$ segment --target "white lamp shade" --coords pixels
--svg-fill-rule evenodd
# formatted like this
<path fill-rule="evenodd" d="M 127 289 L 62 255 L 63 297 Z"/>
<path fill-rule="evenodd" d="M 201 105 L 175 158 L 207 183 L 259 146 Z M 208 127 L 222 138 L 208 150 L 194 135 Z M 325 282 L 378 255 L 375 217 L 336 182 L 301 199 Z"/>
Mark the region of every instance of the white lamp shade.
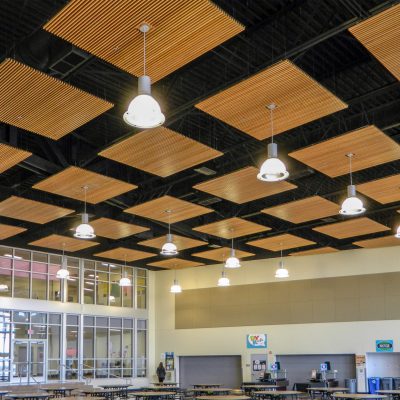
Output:
<path fill-rule="evenodd" d="M 77 227 L 75 231 L 74 236 L 75 237 L 83 239 L 88 239 L 95 238 L 96 236 L 94 232 L 94 230 L 92 226 L 86 223 L 82 223 Z"/>
<path fill-rule="evenodd" d="M 116 299 L 115 300 L 115 296 L 111 295 L 110 294 L 109 299 L 110 303 L 115 303 Z"/>
<path fill-rule="evenodd" d="M 283 267 L 283 264 L 281 267 L 276 270 L 275 274 L 275 278 L 287 278 L 289 277 L 289 273 L 287 269 Z"/>
<path fill-rule="evenodd" d="M 7 292 L 9 288 L 8 289 L 8 285 L 4 284 L 0 284 L 0 292 Z"/>
<path fill-rule="evenodd" d="M 129 125 L 140 128 L 153 128 L 162 125 L 165 121 L 165 117 L 161 110 L 159 105 L 155 99 L 151 95 L 147 94 L 140 94 L 133 99 L 129 105 L 128 110 L 124 114 L 123 118 L 125 122 Z"/>
<path fill-rule="evenodd" d="M 240 268 L 241 266 L 240 261 L 237 257 L 233 256 L 232 256 L 228 258 L 225 263 L 225 268 L 231 268 L 229 269 Z"/>
<path fill-rule="evenodd" d="M 129 278 L 126 276 L 125 276 L 121 278 L 119 282 L 119 286 L 122 287 L 127 287 L 131 286 L 131 282 Z"/>
<path fill-rule="evenodd" d="M 56 276 L 59 279 L 64 279 L 68 278 L 70 274 L 68 270 L 69 269 L 63 268 L 61 268 L 57 271 Z"/>
<path fill-rule="evenodd" d="M 280 181 L 285 179 L 289 176 L 289 172 L 286 170 L 286 166 L 282 161 L 277 158 L 268 158 L 262 165 L 258 174 L 257 178 L 262 181 L 273 182 Z"/>
<path fill-rule="evenodd" d="M 171 285 L 170 292 L 173 293 L 181 293 L 182 291 L 182 290 L 181 286 L 180 286 L 178 281 L 175 279 L 172 286 Z"/>
<path fill-rule="evenodd" d="M 167 240 L 165 244 L 162 247 L 160 254 L 163 255 L 169 256 L 172 255 L 177 255 L 178 253 L 177 246 L 173 243 L 173 239 L 171 234 L 167 234 Z"/>
<path fill-rule="evenodd" d="M 361 214 L 366 211 L 361 200 L 358 198 L 354 196 L 353 196 L 351 197 L 346 198 L 342 204 L 341 208 L 342 209 L 338 212 L 343 215 L 354 215 Z"/>
<path fill-rule="evenodd" d="M 400 239 L 400 225 L 397 229 L 397 231 L 395 235 L 394 234 L 395 237 Z"/>
<path fill-rule="evenodd" d="M 230 281 L 228 277 L 226 276 L 225 271 L 223 271 L 221 276 L 218 281 L 218 286 L 223 287 L 229 286 L 230 285 Z"/>

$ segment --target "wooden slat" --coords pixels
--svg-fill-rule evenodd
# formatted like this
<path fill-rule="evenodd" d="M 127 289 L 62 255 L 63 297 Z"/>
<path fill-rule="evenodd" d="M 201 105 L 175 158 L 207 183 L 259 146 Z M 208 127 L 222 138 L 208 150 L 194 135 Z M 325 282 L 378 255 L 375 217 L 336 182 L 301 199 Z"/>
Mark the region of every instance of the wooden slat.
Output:
<path fill-rule="evenodd" d="M 227 239 L 235 238 L 249 235 L 270 230 L 271 228 L 248 221 L 240 218 L 235 217 L 227 219 L 200 226 L 192 229 L 210 235 L 220 237 Z"/>
<path fill-rule="evenodd" d="M 87 194 L 87 202 L 95 204 L 117 196 L 137 188 L 138 186 L 128 183 L 90 171 L 72 166 L 62 171 L 43 180 L 33 186 L 36 189 L 82 201 L 84 200 L 84 192 L 83 187 L 88 185 Z"/>
<path fill-rule="evenodd" d="M 377 248 L 386 247 L 399 246 L 400 244 L 400 240 L 392 235 L 388 236 L 387 236 L 376 238 L 363 240 L 354 242 L 353 244 L 363 248 Z"/>
<path fill-rule="evenodd" d="M 149 263 L 146 265 L 151 266 L 158 267 L 168 269 L 182 269 L 196 267 L 204 265 L 204 263 L 196 262 L 188 260 L 186 260 L 178 258 L 170 258 L 165 260 Z"/>
<path fill-rule="evenodd" d="M 146 72 L 155 82 L 181 67 L 242 31 L 244 27 L 216 6 L 213 2 L 206 0 L 134 0 L 119 0 L 118 2 L 102 0 L 71 0 L 57 15 L 44 25 L 44 29 L 128 72 L 137 76 L 143 75 L 143 34 L 137 30 L 144 21 L 152 27 L 146 38 L 147 61 Z"/>
<path fill-rule="evenodd" d="M 207 245 L 207 242 L 202 241 L 174 234 L 173 236 L 173 240 L 179 251 L 191 248 Z M 155 248 L 160 249 L 166 241 L 166 234 L 161 236 L 150 239 L 144 241 L 138 242 L 139 245 L 151 247 Z"/>
<path fill-rule="evenodd" d="M 357 171 L 385 163 L 400 159 L 400 146 L 393 140 L 375 126 L 371 125 L 344 134 L 333 138 L 290 153 L 289 155 L 299 161 L 331 177 L 336 177 L 349 173 L 349 160 L 346 156 L 349 152 L 354 154 L 352 161 L 353 171 Z"/>
<path fill-rule="evenodd" d="M 18 235 L 18 234 L 26 231 L 27 230 L 26 228 L 9 225 L 0 223 L 0 240 L 3 240 L 13 236 Z"/>
<path fill-rule="evenodd" d="M 220 247 L 222 248 L 218 248 L 201 252 L 193 253 L 192 256 L 208 259 L 214 260 L 220 262 L 224 262 L 230 255 L 231 249 L 227 247 Z M 255 255 L 255 254 L 248 252 L 236 249 L 235 252 L 236 257 L 240 259 L 250 257 Z"/>
<path fill-rule="evenodd" d="M 32 155 L 32 153 L 1 143 L 0 144 L 0 173 L 4 173 L 3 172 L 18 164 L 27 158 Z M 1 109 L 0 112 L 1 114 Z"/>
<path fill-rule="evenodd" d="M 144 227 L 137 225 L 124 222 L 103 217 L 95 220 L 90 221 L 91 226 L 93 227 L 95 231 L 97 236 L 105 237 L 111 239 L 119 239 L 123 238 L 143 232 L 149 230 L 149 228 Z"/>
<path fill-rule="evenodd" d="M 252 241 L 246 243 L 252 246 L 258 247 L 272 251 L 276 252 L 281 250 L 285 250 L 295 248 L 308 246 L 316 243 L 314 242 L 291 234 L 280 234 L 282 235 L 275 236 L 259 239 Z"/>
<path fill-rule="evenodd" d="M 65 216 L 74 212 L 74 210 L 69 209 L 45 203 L 15 196 L 12 196 L 0 202 L 0 215 L 6 217 L 40 224 L 44 224 L 54 220 Z"/>
<path fill-rule="evenodd" d="M 342 239 L 374 233 L 389 230 L 391 229 L 379 223 L 366 217 L 362 217 L 341 222 L 325 225 L 319 227 L 313 228 L 313 230 L 338 239 Z"/>
<path fill-rule="evenodd" d="M 138 250 L 121 247 L 117 247 L 119 248 L 112 249 L 98 253 L 93 255 L 100 258 L 115 259 L 113 260 L 125 261 L 125 259 L 129 262 L 143 259 L 155 256 L 156 254 L 146 252 Z"/>
<path fill-rule="evenodd" d="M 399 36 L 400 14 L 400 3 L 348 29 L 369 51 L 377 59 L 400 81 L 400 45 Z"/>
<path fill-rule="evenodd" d="M 214 210 L 182 200 L 167 195 L 124 210 L 124 212 L 163 222 L 168 223 L 170 217 L 170 222 L 173 223 L 192 218 L 212 212 Z M 171 210 L 170 214 L 166 213 L 165 210 Z"/>
<path fill-rule="evenodd" d="M 357 185 L 357 191 L 369 197 L 382 204 L 386 204 L 400 200 L 400 174 L 387 177 Z"/>
<path fill-rule="evenodd" d="M 279 205 L 261 210 L 264 213 L 296 224 L 317 219 L 323 218 L 337 214 L 340 207 L 336 204 L 319 196 L 313 196 L 311 197 Z"/>
<path fill-rule="evenodd" d="M 236 203 L 241 204 L 297 188 L 297 186 L 286 181 L 277 182 L 272 184 L 265 183 L 260 181 L 256 178 L 258 171 L 255 167 L 249 166 L 234 172 L 204 182 L 196 185 L 193 188 Z"/>
<path fill-rule="evenodd" d="M 294 64 L 288 60 L 284 60 L 197 104 L 196 107 L 234 127 L 260 140 L 270 137 L 271 131 L 269 110 L 265 107 L 273 102 L 278 106 L 274 113 L 274 133 L 278 134 L 346 108 L 346 104 L 322 86 Z"/>
<path fill-rule="evenodd" d="M 23 64 L 11 59 L 7 59 L 0 64 L 0 121 L 41 135 L 52 139 L 57 140 L 93 119 L 113 107 L 113 104 L 101 99 Z"/>
<path fill-rule="evenodd" d="M 327 246 L 328 247 L 322 247 L 314 249 L 307 250 L 295 252 L 288 254 L 291 256 L 302 256 L 315 255 L 326 254 L 340 251 L 338 249 Z"/>
<path fill-rule="evenodd" d="M 92 241 L 78 239 L 71 237 L 54 234 L 48 236 L 35 241 L 28 244 L 31 246 L 42 247 L 44 248 L 62 250 L 64 244 L 65 246 L 64 248 L 66 252 L 74 252 L 89 248 L 98 245 L 99 243 Z"/>

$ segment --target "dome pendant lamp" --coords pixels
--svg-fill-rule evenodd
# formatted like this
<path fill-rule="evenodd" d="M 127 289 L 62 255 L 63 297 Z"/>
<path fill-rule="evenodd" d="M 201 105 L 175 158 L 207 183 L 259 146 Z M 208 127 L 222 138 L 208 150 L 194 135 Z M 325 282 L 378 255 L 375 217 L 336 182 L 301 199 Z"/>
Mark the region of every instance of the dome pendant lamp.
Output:
<path fill-rule="evenodd" d="M 131 280 L 129 279 L 126 268 L 126 254 L 125 256 L 124 269 L 123 274 L 119 282 L 119 286 L 122 287 L 127 287 L 132 286 Z"/>
<path fill-rule="evenodd" d="M 128 125 L 139 128 L 153 128 L 162 125 L 165 121 L 165 117 L 160 108 L 159 104 L 151 95 L 151 79 L 146 73 L 146 33 L 149 32 L 150 28 L 148 24 L 143 23 L 138 29 L 143 33 L 144 45 L 144 70 L 143 75 L 138 78 L 138 94 L 130 103 L 126 112 L 124 113 L 123 118 Z"/>
<path fill-rule="evenodd" d="M 400 226 L 398 226 L 396 233 L 394 236 L 399 239 L 400 239 Z"/>
<path fill-rule="evenodd" d="M 218 281 L 217 285 L 220 287 L 223 287 L 230 286 L 230 281 L 228 277 L 227 278 L 226 273 L 223 269 L 221 276 Z"/>
<path fill-rule="evenodd" d="M 240 268 L 241 266 L 240 261 L 235 255 L 235 250 L 233 246 L 233 229 L 229 229 L 232 233 L 231 246 L 230 257 L 228 258 L 227 259 L 225 263 L 225 268 L 233 269 Z"/>
<path fill-rule="evenodd" d="M 62 256 L 60 269 L 57 271 L 56 276 L 57 279 L 66 279 L 68 278 L 70 274 L 67 268 L 67 261 L 65 255 L 65 243 L 63 243 L 62 246 Z"/>
<path fill-rule="evenodd" d="M 287 269 L 285 268 L 283 259 L 282 248 L 282 243 L 281 245 L 281 252 L 279 266 L 275 273 L 275 278 L 280 278 L 280 279 L 289 277 L 289 273 Z"/>
<path fill-rule="evenodd" d="M 86 195 L 88 187 L 89 186 L 85 186 L 83 187 L 84 193 L 84 213 L 82 213 L 82 221 L 80 225 L 76 228 L 74 235 L 74 237 L 82 239 L 91 239 L 96 237 L 93 227 L 89 224 L 89 217 L 86 210 Z"/>
<path fill-rule="evenodd" d="M 352 157 L 354 156 L 353 152 L 346 155 L 349 159 L 350 183 L 347 187 L 347 198 L 343 202 L 339 213 L 343 215 L 356 215 L 364 213 L 366 210 L 363 205 L 362 201 L 357 197 L 356 192 L 356 187 L 353 183 L 352 176 Z"/>
<path fill-rule="evenodd" d="M 289 175 L 285 165 L 278 157 L 278 147 L 276 143 L 274 143 L 273 111 L 277 108 L 276 104 L 272 103 L 266 107 L 270 110 L 271 122 L 271 143 L 268 144 L 268 156 L 267 160 L 263 163 L 257 176 L 257 179 L 268 182 L 273 182 L 285 180 Z"/>
<path fill-rule="evenodd" d="M 164 212 L 168 213 L 168 233 L 166 236 L 166 242 L 162 247 L 161 251 L 160 252 L 161 255 L 170 256 L 179 254 L 178 253 L 177 247 L 173 242 L 173 236 L 170 231 L 170 215 L 172 211 L 171 210 L 167 210 Z"/>
<path fill-rule="evenodd" d="M 176 266 L 174 269 L 174 278 L 173 283 L 170 289 L 170 293 L 177 294 L 182 292 L 182 288 L 179 283 L 179 282 L 176 277 Z"/>

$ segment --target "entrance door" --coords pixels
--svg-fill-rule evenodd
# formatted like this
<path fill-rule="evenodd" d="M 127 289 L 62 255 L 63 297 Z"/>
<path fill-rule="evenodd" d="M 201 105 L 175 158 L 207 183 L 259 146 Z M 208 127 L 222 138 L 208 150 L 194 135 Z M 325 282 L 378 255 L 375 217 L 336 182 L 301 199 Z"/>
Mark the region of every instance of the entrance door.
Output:
<path fill-rule="evenodd" d="M 13 343 L 13 381 L 21 383 L 36 383 L 45 381 L 45 361 L 46 341 L 36 340 L 15 340 Z"/>

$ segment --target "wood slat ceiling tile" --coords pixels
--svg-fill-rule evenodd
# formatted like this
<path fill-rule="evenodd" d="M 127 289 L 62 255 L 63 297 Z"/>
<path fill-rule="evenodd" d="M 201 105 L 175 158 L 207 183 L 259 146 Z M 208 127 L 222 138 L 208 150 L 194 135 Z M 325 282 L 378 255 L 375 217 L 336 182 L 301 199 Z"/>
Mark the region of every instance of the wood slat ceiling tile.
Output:
<path fill-rule="evenodd" d="M 120 142 L 115 144 L 99 153 L 100 156 L 131 166 L 162 177 L 166 177 L 194 166 L 208 161 L 222 155 L 222 153 L 172 130 L 164 127 L 159 127 L 140 132 Z"/>
<path fill-rule="evenodd" d="M 362 217 L 341 222 L 320 226 L 312 229 L 313 230 L 338 239 L 342 239 L 374 233 L 389 230 L 391 229 L 379 223 L 366 217 Z"/>
<path fill-rule="evenodd" d="M 32 155 L 32 153 L 1 143 L 0 144 L 0 174 L 12 167 L 18 164 L 27 158 Z M 1 93 L 0 96 L 1 98 Z"/>
<path fill-rule="evenodd" d="M 206 242 L 173 234 L 173 243 L 177 246 L 178 250 L 183 250 L 196 247 L 207 245 L 208 243 Z M 167 236 L 163 235 L 158 237 L 139 242 L 138 243 L 139 245 L 151 247 L 161 249 L 166 241 L 166 237 Z"/>
<path fill-rule="evenodd" d="M 169 258 L 171 259 L 167 259 L 147 264 L 149 266 L 153 266 L 168 269 L 182 269 L 196 267 L 205 265 L 204 263 L 196 262 L 188 260 L 181 259 L 179 258 Z"/>
<path fill-rule="evenodd" d="M 3 240 L 13 236 L 18 235 L 18 234 L 26 231 L 28 229 L 24 228 L 0 223 L 0 240 Z"/>
<path fill-rule="evenodd" d="M 11 59 L 7 59 L 0 64 L 0 121 L 52 139 L 57 140 L 112 108 L 113 104 L 101 99 L 23 64 Z"/>
<path fill-rule="evenodd" d="M 218 221 L 193 228 L 193 230 L 208 234 L 209 235 L 220 237 L 227 239 L 235 238 L 249 235 L 270 230 L 271 228 L 248 221 L 240 218 L 235 217 L 227 219 Z"/>
<path fill-rule="evenodd" d="M 346 156 L 349 152 L 354 154 L 352 161 L 353 171 L 357 171 L 385 163 L 400 159 L 400 146 L 375 126 L 371 125 L 344 134 L 333 138 L 290 153 L 289 155 L 299 161 L 331 177 L 336 177 L 349 173 L 349 160 Z"/>
<path fill-rule="evenodd" d="M 137 186 L 132 184 L 77 167 L 71 166 L 62 171 L 43 180 L 33 186 L 36 189 L 82 201 L 84 200 L 84 192 L 83 187 L 88 185 L 87 194 L 87 202 L 95 204 L 117 196 L 137 188 Z"/>
<path fill-rule="evenodd" d="M 286 181 L 275 182 L 271 185 L 260 181 L 256 178 L 258 171 L 255 167 L 250 166 L 234 172 L 204 182 L 194 186 L 193 188 L 236 203 L 241 204 L 251 201 L 297 188 L 297 186 Z"/>
<path fill-rule="evenodd" d="M 400 3 L 348 29 L 369 51 L 377 59 L 400 81 L 400 45 L 399 36 L 400 14 Z"/>
<path fill-rule="evenodd" d="M 45 203 L 15 196 L 12 196 L 0 202 L 0 215 L 6 217 L 31 222 L 40 224 L 44 224 L 54 220 L 65 216 L 74 212 L 74 210 L 69 209 Z"/>
<path fill-rule="evenodd" d="M 323 218 L 337 214 L 340 207 L 336 204 L 319 196 L 313 196 L 311 197 L 279 205 L 261 210 L 261 212 L 296 224 L 318 219 Z"/>
<path fill-rule="evenodd" d="M 285 250 L 293 248 L 302 247 L 312 245 L 317 243 L 291 234 L 281 234 L 281 235 L 264 238 L 248 242 L 246 243 L 249 245 L 262 248 L 268 250 L 276 252 L 281 250 Z"/>
<path fill-rule="evenodd" d="M 357 191 L 369 197 L 382 204 L 386 204 L 400 200 L 400 174 L 395 175 L 372 181 L 357 185 Z"/>
<path fill-rule="evenodd" d="M 130 262 L 156 256 L 156 254 L 133 249 L 126 248 L 122 247 L 117 247 L 119 248 L 112 249 L 98 253 L 94 254 L 94 256 L 102 258 L 112 259 L 122 261 L 126 261 Z"/>
<path fill-rule="evenodd" d="M 182 200 L 167 195 L 132 207 L 123 211 L 131 214 L 138 215 L 142 217 L 168 223 L 170 217 L 170 222 L 173 223 L 203 215 L 214 211 L 214 210 L 195 204 Z M 171 210 L 169 214 L 164 211 Z"/>
<path fill-rule="evenodd" d="M 78 239 L 71 237 L 54 234 L 48 236 L 35 241 L 28 244 L 31 246 L 42 247 L 44 248 L 61 250 L 65 249 L 66 252 L 74 252 L 89 248 L 95 246 L 100 243 L 92 241 Z"/>
<path fill-rule="evenodd" d="M 274 112 L 274 133 L 278 134 L 346 108 L 348 105 L 335 96 L 294 64 L 288 60 L 284 60 L 197 104 L 197 108 L 254 137 L 261 140 L 271 136 L 271 131 L 269 111 L 266 106 L 272 103 L 276 104 L 277 108 Z"/>
<path fill-rule="evenodd" d="M 400 240 L 392 235 L 388 236 L 387 236 L 376 238 L 363 240 L 354 242 L 353 244 L 363 248 L 375 248 L 386 247 L 399 246 L 400 244 Z"/>
<path fill-rule="evenodd" d="M 213 2 L 206 0 L 193 0 L 189 1 L 175 0 L 123 0 L 116 3 L 112 1 L 84 0 L 71 0 L 57 15 L 44 25 L 44 29 L 54 34 L 134 75 L 139 76 L 143 74 L 143 34 L 138 31 L 138 27 L 145 21 L 152 28 L 146 36 L 146 47 L 147 59 L 146 72 L 155 82 L 241 32 L 245 28 L 216 6 Z"/>
<path fill-rule="evenodd" d="M 201 252 L 193 253 L 192 256 L 208 259 L 214 260 L 220 262 L 222 262 L 226 260 L 230 255 L 231 249 L 227 247 L 220 247 L 222 248 L 218 248 Z M 250 257 L 255 255 L 255 254 L 248 252 L 236 249 L 235 252 L 236 257 L 240 259 Z"/>
<path fill-rule="evenodd" d="M 111 239 L 119 239 L 123 238 L 143 232 L 149 230 L 149 228 L 144 227 L 137 225 L 124 222 L 103 217 L 98 219 L 90 221 L 90 223 L 98 236 L 105 237 Z"/>
<path fill-rule="evenodd" d="M 291 256 L 304 256 L 313 255 L 326 254 L 339 251 L 338 249 L 327 246 L 328 247 L 322 247 L 314 249 L 307 250 L 295 252 L 288 254 Z"/>

